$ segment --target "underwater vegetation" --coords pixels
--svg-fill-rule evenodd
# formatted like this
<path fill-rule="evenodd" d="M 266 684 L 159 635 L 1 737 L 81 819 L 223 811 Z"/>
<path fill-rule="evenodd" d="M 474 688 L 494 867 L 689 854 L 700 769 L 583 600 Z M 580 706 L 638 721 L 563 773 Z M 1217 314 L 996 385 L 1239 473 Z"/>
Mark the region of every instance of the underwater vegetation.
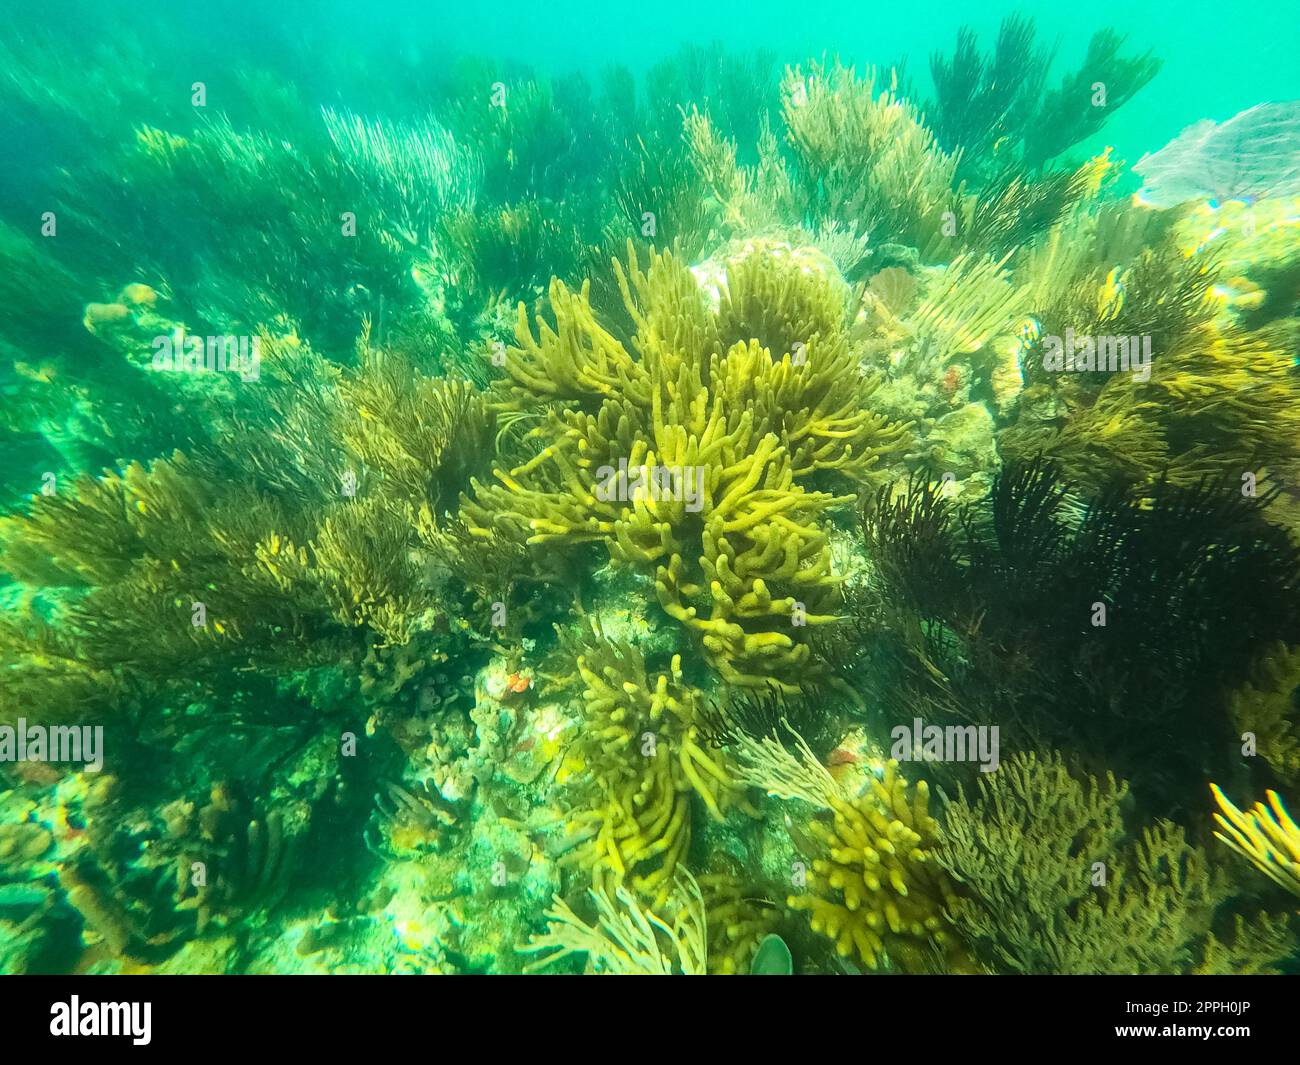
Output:
<path fill-rule="evenodd" d="M 1300 970 L 1300 836 L 1286 803 L 1300 795 L 1300 246 L 1294 102 L 1199 124 L 1137 165 L 1090 145 L 1162 69 L 1154 50 L 1101 26 L 1068 71 L 1030 18 L 1014 15 L 989 42 L 955 26 L 953 50 L 929 56 L 929 91 L 904 68 L 690 46 L 647 71 L 546 76 L 488 57 L 395 58 L 382 79 L 352 57 L 285 41 L 256 61 L 180 86 L 160 68 L 168 21 L 104 36 L 74 73 L 35 19 L 19 19 L 0 53 L 0 116 L 12 137 L 42 129 L 25 164 L 0 177 L 0 746 L 0 973 L 1268 973 Z"/>

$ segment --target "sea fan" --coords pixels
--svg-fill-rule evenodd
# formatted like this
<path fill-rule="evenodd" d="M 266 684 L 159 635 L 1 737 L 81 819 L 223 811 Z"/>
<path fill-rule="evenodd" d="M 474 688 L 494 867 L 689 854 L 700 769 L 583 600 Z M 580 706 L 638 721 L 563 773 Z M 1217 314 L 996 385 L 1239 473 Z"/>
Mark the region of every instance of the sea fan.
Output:
<path fill-rule="evenodd" d="M 1220 202 L 1233 199 L 1250 202 L 1261 198 L 1300 195 L 1300 101 L 1259 104 L 1220 124 L 1206 118 L 1186 128 L 1162 150 L 1144 155 L 1133 168 L 1145 179 L 1141 197 L 1152 206 L 1169 207 L 1194 199 L 1210 199 Z"/>

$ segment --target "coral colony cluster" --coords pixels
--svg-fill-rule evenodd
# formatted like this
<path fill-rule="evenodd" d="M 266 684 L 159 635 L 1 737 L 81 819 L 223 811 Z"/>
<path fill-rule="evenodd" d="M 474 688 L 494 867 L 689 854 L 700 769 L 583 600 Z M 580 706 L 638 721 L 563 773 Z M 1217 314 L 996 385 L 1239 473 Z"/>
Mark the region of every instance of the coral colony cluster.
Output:
<path fill-rule="evenodd" d="M 177 86 L 184 59 L 123 31 L 68 65 L 50 40 L 18 31 L 0 60 L 0 106 L 13 143 L 39 143 L 41 156 L 7 177 L 0 234 L 0 373 L 5 461 L 0 495 L 0 972 L 1267 973 L 1300 967 L 1300 710 L 1300 105 L 1276 103 L 1194 128 L 1134 168 L 1095 143 L 1105 121 L 1159 73 L 1160 60 L 1101 29 L 1077 69 L 1061 70 L 1029 19 L 1010 17 L 991 41 L 963 29 L 920 88 L 904 71 L 690 48 L 637 79 L 624 70 L 546 79 L 488 60 L 395 64 L 378 80 L 319 50 L 330 84 L 252 62 Z"/>

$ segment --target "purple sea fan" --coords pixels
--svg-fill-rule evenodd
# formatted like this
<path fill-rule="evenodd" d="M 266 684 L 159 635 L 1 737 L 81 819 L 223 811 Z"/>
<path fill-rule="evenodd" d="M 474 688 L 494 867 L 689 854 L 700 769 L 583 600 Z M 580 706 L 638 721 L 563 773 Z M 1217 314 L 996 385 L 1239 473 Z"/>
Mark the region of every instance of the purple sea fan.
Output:
<path fill-rule="evenodd" d="M 1152 206 L 1167 208 L 1192 199 L 1208 199 L 1221 203 L 1231 199 L 1250 202 L 1267 197 L 1280 197 L 1300 194 L 1300 101 L 1256 105 L 1219 124 L 1207 118 L 1188 127 L 1164 148 L 1143 156 L 1133 168 L 1145 181 L 1139 197 Z"/>

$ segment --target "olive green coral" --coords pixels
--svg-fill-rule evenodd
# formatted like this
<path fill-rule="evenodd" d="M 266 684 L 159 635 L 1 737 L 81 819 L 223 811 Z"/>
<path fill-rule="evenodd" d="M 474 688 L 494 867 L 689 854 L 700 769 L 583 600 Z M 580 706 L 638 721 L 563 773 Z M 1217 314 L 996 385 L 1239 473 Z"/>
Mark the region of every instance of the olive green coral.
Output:
<path fill-rule="evenodd" d="M 1239 925 L 1226 944 L 1214 938 L 1217 909 L 1233 892 L 1202 849 L 1187 842 L 1183 828 L 1162 820 L 1131 837 L 1124 813 L 1128 785 L 1109 774 L 1103 779 L 1072 774 L 1059 755 L 1020 753 L 980 782 L 977 796 L 961 794 L 947 804 L 939 861 L 960 884 L 960 899 L 952 908 L 955 926 L 981 959 L 997 971 L 1027 974 L 1067 973 L 1118 974 L 1237 970 L 1241 966 L 1267 967 L 1287 957 L 1295 943 L 1277 919 L 1263 914 Z M 1274 940 L 1274 955 L 1249 957 L 1249 948 Z"/>
<path fill-rule="evenodd" d="M 1244 739 L 1248 733 L 1255 742 L 1257 751 L 1281 781 L 1288 784 L 1300 782 L 1300 722 L 1297 718 L 1296 692 L 1300 687 L 1300 648 L 1279 642 L 1261 652 L 1252 669 L 1252 676 L 1228 696 L 1228 710 Z"/>

